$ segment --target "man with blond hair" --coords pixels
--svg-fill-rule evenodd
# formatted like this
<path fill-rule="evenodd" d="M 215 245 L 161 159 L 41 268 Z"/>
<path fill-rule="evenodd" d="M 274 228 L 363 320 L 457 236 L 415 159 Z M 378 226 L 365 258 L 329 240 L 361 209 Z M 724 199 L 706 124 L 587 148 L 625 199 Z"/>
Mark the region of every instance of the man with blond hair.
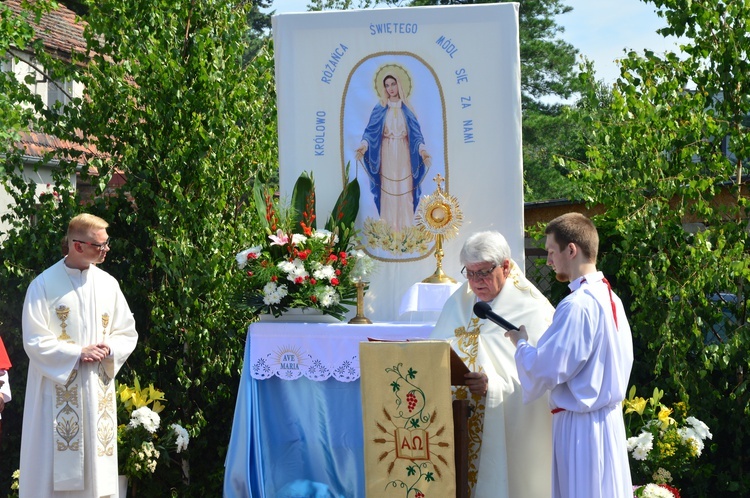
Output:
<path fill-rule="evenodd" d="M 549 392 L 549 405 L 553 418 L 553 435 L 552 498 L 629 498 L 633 496 L 622 407 L 633 362 L 633 347 L 630 327 L 621 302 L 602 273 L 596 270 L 599 237 L 594 224 L 581 213 L 569 213 L 552 220 L 546 227 L 547 264 L 554 269 L 558 281 L 569 282 L 571 293 L 558 304 L 551 325 L 535 345 L 529 343 L 525 326 L 505 333 L 516 347 L 515 359 L 526 402 L 533 402 Z"/>
<path fill-rule="evenodd" d="M 22 319 L 24 347 L 30 359 L 23 420 L 19 489 L 21 498 L 55 497 L 59 496 L 87 498 L 118 497 L 117 422 L 114 377 L 136 346 L 137 338 L 134 318 L 116 280 L 96 265 L 104 262 L 110 249 L 107 221 L 90 214 L 80 214 L 70 221 L 67 232 L 68 254 L 40 275 L 29 286 L 24 303 Z"/>

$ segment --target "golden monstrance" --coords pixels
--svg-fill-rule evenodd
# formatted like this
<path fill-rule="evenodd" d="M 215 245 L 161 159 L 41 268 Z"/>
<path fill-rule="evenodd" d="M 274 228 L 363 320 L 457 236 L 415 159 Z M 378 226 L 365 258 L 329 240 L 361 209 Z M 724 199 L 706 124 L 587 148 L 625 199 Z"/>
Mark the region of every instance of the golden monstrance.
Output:
<path fill-rule="evenodd" d="M 436 190 L 432 194 L 423 196 L 417 208 L 416 217 L 416 224 L 423 230 L 434 237 L 436 242 L 435 247 L 436 268 L 435 273 L 421 282 L 425 283 L 455 283 L 456 280 L 446 275 L 442 268 L 442 260 L 444 256 L 443 247 L 443 240 L 449 239 L 456 236 L 463 218 L 457 199 L 443 191 L 442 186 L 444 179 L 438 173 L 434 180 L 437 186 Z"/>

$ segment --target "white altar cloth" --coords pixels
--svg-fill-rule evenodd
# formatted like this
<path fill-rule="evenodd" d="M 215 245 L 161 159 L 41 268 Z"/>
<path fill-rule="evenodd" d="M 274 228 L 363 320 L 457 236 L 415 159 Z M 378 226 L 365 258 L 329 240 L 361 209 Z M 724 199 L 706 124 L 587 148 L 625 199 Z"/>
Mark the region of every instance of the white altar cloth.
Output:
<path fill-rule="evenodd" d="M 370 338 L 388 340 L 424 339 L 429 336 L 435 324 L 382 323 L 355 325 L 344 323 L 299 323 L 257 322 L 250 325 L 248 335 L 250 343 L 250 365 L 246 365 L 252 378 L 262 380 L 276 376 L 285 380 L 294 380 L 303 376 L 313 381 L 324 381 L 332 377 L 337 381 L 346 382 L 354 381 L 360 378 L 359 355 L 359 343 Z"/>

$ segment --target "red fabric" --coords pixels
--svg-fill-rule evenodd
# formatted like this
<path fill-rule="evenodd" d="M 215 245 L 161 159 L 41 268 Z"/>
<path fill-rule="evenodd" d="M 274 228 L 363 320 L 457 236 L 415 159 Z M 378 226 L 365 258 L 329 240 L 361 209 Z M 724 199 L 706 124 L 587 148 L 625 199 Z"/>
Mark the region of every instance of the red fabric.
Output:
<path fill-rule="evenodd" d="M 610 284 L 606 278 L 603 278 L 603 282 L 605 283 L 607 287 L 609 292 L 611 305 L 614 317 L 615 324 L 618 329 L 618 324 L 616 310 L 616 306 L 613 300 L 612 293 L 611 285 Z"/>
<path fill-rule="evenodd" d="M 0 337 L 0 369 L 5 370 L 9 369 L 12 365 L 8 356 L 1 337 Z"/>
<path fill-rule="evenodd" d="M 606 285 L 608 289 L 610 297 L 611 307 L 613 312 L 614 320 L 617 329 L 618 327 L 619 329 L 618 324 L 616 310 L 616 306 L 613 300 L 612 293 L 611 285 L 610 284 L 606 278 L 601 279 Z M 581 284 L 587 282 L 585 278 L 581 279 Z"/>

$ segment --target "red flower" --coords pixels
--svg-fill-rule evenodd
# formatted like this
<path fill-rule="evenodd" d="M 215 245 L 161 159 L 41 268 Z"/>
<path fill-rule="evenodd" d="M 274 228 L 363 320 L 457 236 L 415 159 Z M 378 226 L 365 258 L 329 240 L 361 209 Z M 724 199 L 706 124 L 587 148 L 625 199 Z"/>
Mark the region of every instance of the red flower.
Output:
<path fill-rule="evenodd" d="M 674 496 L 674 498 L 680 498 L 680 494 L 678 489 L 666 484 L 659 484 L 659 486 L 666 489 L 671 492 Z"/>
<path fill-rule="evenodd" d="M 336 286 L 339 285 L 339 279 L 335 278 L 334 278 L 330 280 L 332 286 Z"/>
<path fill-rule="evenodd" d="M 328 263 L 330 263 L 334 262 L 338 260 L 338 257 L 334 254 L 330 254 L 328 257 Z"/>
<path fill-rule="evenodd" d="M 274 275 L 272 276 L 271 277 L 271 281 L 276 282 L 278 281 L 278 276 Z"/>
<path fill-rule="evenodd" d="M 247 274 L 250 278 L 251 277 L 253 276 L 253 272 L 252 271 L 248 271 Z"/>
<path fill-rule="evenodd" d="M 336 268 L 335 273 L 337 276 L 341 275 L 341 270 L 337 269 Z"/>
<path fill-rule="evenodd" d="M 316 303 L 317 301 L 317 296 L 313 295 L 312 296 L 311 294 L 310 299 L 313 303 Z"/>
<path fill-rule="evenodd" d="M 316 279 L 312 278 L 310 280 L 311 285 L 316 285 L 317 282 Z"/>
<path fill-rule="evenodd" d="M 305 278 L 301 276 L 297 276 L 294 281 L 296 285 L 297 284 L 301 284 L 304 283 Z"/>
<path fill-rule="evenodd" d="M 422 493 L 423 492 L 417 491 L 415 495 L 415 498 L 424 498 L 425 495 Z"/>

